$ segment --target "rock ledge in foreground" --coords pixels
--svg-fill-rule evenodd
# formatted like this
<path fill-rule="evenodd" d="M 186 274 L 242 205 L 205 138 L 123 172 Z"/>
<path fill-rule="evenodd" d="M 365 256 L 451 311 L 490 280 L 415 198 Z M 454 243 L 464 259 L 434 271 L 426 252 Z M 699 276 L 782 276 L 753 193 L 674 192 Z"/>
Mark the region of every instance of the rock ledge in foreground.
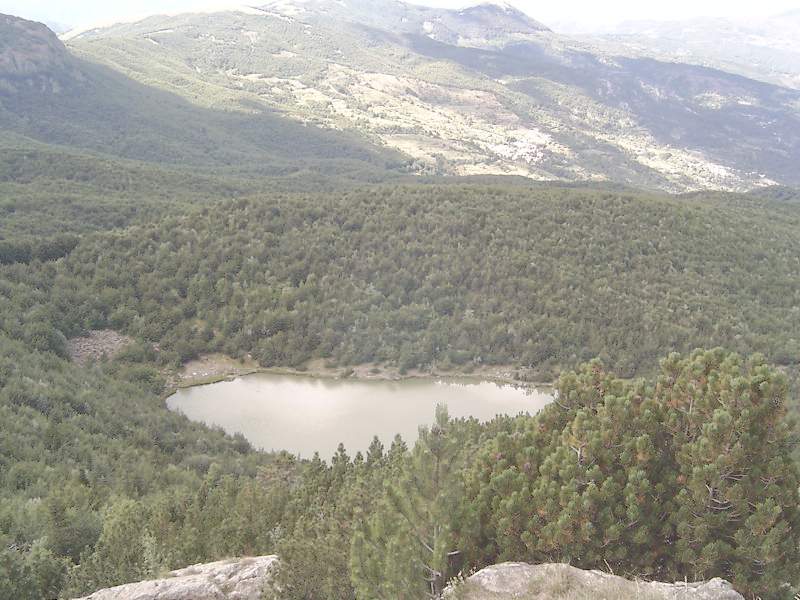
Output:
<path fill-rule="evenodd" d="M 165 579 L 139 582 L 101 590 L 79 600 L 260 600 L 262 590 L 278 561 L 277 556 L 264 556 L 259 557 L 236 559 L 196 565 L 171 572 Z"/>
<path fill-rule="evenodd" d="M 728 582 L 718 578 L 702 583 L 679 583 L 671 584 L 651 582 L 633 581 L 598 571 L 586 571 L 562 564 L 531 565 L 520 563 L 505 563 L 486 568 L 476 573 L 446 594 L 447 600 L 744 600 L 743 596 L 736 592 Z"/>

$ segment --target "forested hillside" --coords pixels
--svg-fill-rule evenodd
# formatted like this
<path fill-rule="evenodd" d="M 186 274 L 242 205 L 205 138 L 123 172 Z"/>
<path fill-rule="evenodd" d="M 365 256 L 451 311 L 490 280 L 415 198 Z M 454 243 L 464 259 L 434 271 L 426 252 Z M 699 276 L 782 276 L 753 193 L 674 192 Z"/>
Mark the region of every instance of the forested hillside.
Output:
<path fill-rule="evenodd" d="M 402 369 L 433 366 L 462 369 L 481 364 L 506 364 L 530 368 L 539 380 L 598 355 L 628 377 L 651 369 L 665 352 L 720 345 L 739 351 L 764 352 L 775 364 L 796 365 L 800 350 L 797 309 L 800 299 L 800 211 L 795 203 L 733 195 L 679 199 L 660 196 L 567 189 L 429 185 L 373 188 L 336 194 L 282 194 L 223 202 L 124 231 L 86 237 L 64 262 L 31 269 L 19 265 L 4 267 L 3 328 L 18 339 L 26 339 L 25 330 L 47 313 L 54 338 L 75 335 L 86 329 L 112 328 L 159 345 L 175 364 L 213 350 L 240 357 L 249 352 L 264 366 L 300 365 L 312 358 L 324 358 L 336 364 L 391 363 Z"/>
<path fill-rule="evenodd" d="M 730 195 L 668 196 L 574 187 L 428 184 L 318 192 L 268 194 L 160 208 L 156 219 L 106 231 L 102 222 L 92 224 L 55 255 L 42 255 L 43 244 L 21 261 L 7 254 L 0 268 L 2 481 L 0 597 L 16 599 L 75 594 L 160 574 L 167 569 L 231 555 L 277 552 L 287 561 L 281 577 L 289 598 L 366 598 L 379 580 L 391 590 L 420 590 L 414 551 L 404 557 L 380 545 L 385 538 L 409 548 L 393 496 L 382 497 L 383 481 L 405 482 L 428 473 L 425 444 L 409 450 L 399 439 L 387 459 L 374 443 L 369 456 L 346 457 L 344 448 L 330 465 L 252 452 L 244 439 L 232 439 L 167 412 L 160 398 L 167 376 L 185 360 L 209 351 L 252 355 L 264 365 L 301 367 L 312 357 L 345 366 L 367 361 L 397 366 L 468 371 L 479 364 L 509 364 L 529 379 L 547 379 L 597 355 L 622 376 L 651 373 L 669 351 L 723 345 L 744 353 L 762 351 L 771 362 L 796 370 L 800 212 L 794 194 L 777 190 L 769 197 Z M 646 384 L 561 378 L 559 403 L 538 418 L 447 424 L 460 451 L 447 458 L 449 494 L 435 514 L 458 517 L 438 548 L 457 547 L 461 562 L 436 567 L 445 575 L 500 560 L 568 560 L 589 568 L 610 565 L 619 572 L 665 578 L 723 576 L 775 600 L 775 585 L 789 581 L 797 486 L 785 408 L 793 403 L 785 380 L 755 359 L 740 378 L 738 359 L 720 352 L 665 366 L 658 383 Z M 653 398 L 660 411 L 714 380 L 720 394 L 749 393 L 756 413 L 732 404 L 731 421 L 714 411 L 714 401 L 686 429 L 673 423 L 682 413 L 640 413 L 638 396 Z M 136 341 L 113 360 L 82 369 L 67 361 L 66 339 L 105 326 L 131 335 Z M 763 426 L 756 439 L 776 439 L 760 455 L 750 442 L 681 493 L 674 477 L 696 477 L 693 463 L 729 455 L 706 422 L 739 435 Z M 605 414 L 615 415 L 602 437 L 634 434 L 618 465 L 607 458 L 568 460 Z M 584 513 L 578 522 L 556 499 L 577 488 Z M 779 488 L 735 483 L 745 467 Z M 722 504 L 701 510 L 701 497 L 712 483 Z M 664 388 L 681 378 L 676 369 L 692 379 L 666 398 Z M 374 558 L 383 554 L 394 556 L 405 572 Z M 693 514 L 699 537 L 679 523 Z M 747 562 L 750 547 L 758 547 L 758 567 Z M 519 513 L 522 506 L 541 506 L 545 513 Z M 665 538 L 677 552 L 657 554 Z M 374 514 L 366 530 L 357 526 L 364 514 Z M 602 452 L 588 436 L 584 452 Z M 675 518 L 655 525 L 664 510 Z M 720 547 L 713 541 L 723 535 L 733 540 Z M 646 446 L 641 430 L 657 445 Z M 26 218 L 12 226 L 25 231 Z"/>
<path fill-rule="evenodd" d="M 220 176 L 183 168 L 166 168 L 135 161 L 115 159 L 36 142 L 22 137 L 3 134 L 0 141 L 0 240 L 39 239 L 66 233 L 77 234 L 126 226 L 135 221 L 185 209 L 204 202 L 214 202 L 262 189 L 257 180 Z"/>
<path fill-rule="evenodd" d="M 63 236 L 124 226 L 143 218 L 150 219 L 208 202 L 278 189 L 305 190 L 329 189 L 352 182 L 387 181 L 412 169 L 409 159 L 399 153 L 373 145 L 357 134 L 322 130 L 286 118 L 278 112 L 252 106 L 233 111 L 201 107 L 178 95 L 139 83 L 114 70 L 76 57 L 44 25 L 0 14 L 0 263 L 28 262 L 34 257 L 56 259 L 73 246 Z"/>
<path fill-rule="evenodd" d="M 152 369 L 119 364 L 108 372 L 100 369 L 83 370 L 52 353 L 43 353 L 8 338 L 4 332 L 0 334 L 0 549 L 0 599 L 39 600 L 57 597 L 66 582 L 70 566 L 90 554 L 110 517 L 106 509 L 139 499 L 186 494 L 199 489 L 212 464 L 221 472 L 251 478 L 270 458 L 252 451 L 244 438 L 231 438 L 169 412 L 157 393 L 163 384 Z M 122 555 L 118 569 L 108 569 L 106 581 L 122 581 L 137 575 Z"/>

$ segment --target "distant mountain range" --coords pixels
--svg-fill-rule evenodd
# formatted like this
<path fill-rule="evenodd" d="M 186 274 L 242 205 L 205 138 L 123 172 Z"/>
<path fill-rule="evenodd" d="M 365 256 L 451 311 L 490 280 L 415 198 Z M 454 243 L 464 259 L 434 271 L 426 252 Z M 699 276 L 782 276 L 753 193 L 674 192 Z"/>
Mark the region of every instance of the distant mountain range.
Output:
<path fill-rule="evenodd" d="M 774 184 L 800 186 L 800 91 L 704 66 L 655 59 L 617 42 L 577 40 L 561 36 L 509 5 L 491 3 L 460 10 L 431 9 L 392 0 L 275 0 L 259 7 L 226 12 L 161 16 L 64 35 L 73 59 L 81 65 L 77 77 L 69 65 L 52 61 L 53 81 L 89 79 L 107 96 L 115 96 L 141 123 L 156 122 L 151 131 L 161 156 L 190 156 L 201 165 L 222 154 L 226 165 L 264 164 L 263 155 L 287 167 L 305 155 L 283 139 L 314 138 L 302 148 L 318 148 L 322 140 L 346 140 L 362 165 L 387 164 L 400 171 L 452 175 L 521 175 L 539 180 L 607 181 L 678 192 L 701 189 L 739 190 Z M 142 135 L 125 131 L 123 114 L 97 104 L 107 102 L 77 83 L 83 94 L 36 98 L 43 115 L 46 102 L 70 106 L 73 130 L 86 127 L 85 145 L 101 150 L 113 142 L 116 152 L 140 158 L 147 156 L 146 143 L 133 153 L 129 146 Z M 25 136 L 35 133 L 28 104 L 6 94 L 1 97 L 7 124 Z M 192 125 L 221 118 L 218 136 L 202 144 L 191 135 Z M 97 117 L 98 110 L 117 119 L 113 136 Z M 65 127 L 60 116 L 49 119 L 50 134 Z M 39 131 L 37 139 L 62 143 L 64 138 Z M 7 69 L 0 83 L 18 87 Z M 109 92 L 110 82 L 137 92 Z M 0 65 L 18 49 L 0 50 Z"/>
<path fill-rule="evenodd" d="M 771 18 L 742 20 L 707 18 L 668 22 L 627 22 L 605 35 L 589 39 L 609 44 L 608 50 L 674 61 L 705 65 L 784 86 L 800 89 L 800 8 Z"/>

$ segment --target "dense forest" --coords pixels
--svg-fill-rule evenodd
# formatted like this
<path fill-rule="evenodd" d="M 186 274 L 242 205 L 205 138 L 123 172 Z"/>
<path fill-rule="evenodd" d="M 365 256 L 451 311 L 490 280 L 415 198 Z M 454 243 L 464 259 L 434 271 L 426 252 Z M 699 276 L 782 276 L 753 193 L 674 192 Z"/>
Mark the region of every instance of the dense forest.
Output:
<path fill-rule="evenodd" d="M 314 357 L 335 364 L 390 363 L 402 370 L 431 367 L 466 370 L 481 364 L 505 364 L 526 369 L 534 379 L 549 380 L 561 370 L 599 356 L 623 377 L 647 372 L 666 352 L 720 346 L 742 353 L 763 352 L 775 365 L 796 366 L 800 352 L 800 253 L 800 212 L 796 203 L 737 196 L 715 196 L 680 199 L 631 193 L 574 189 L 419 185 L 360 189 L 338 193 L 281 194 L 222 202 L 119 231 L 87 235 L 64 261 L 23 265 L 37 253 L 29 249 L 25 260 L 2 268 L 0 327 L 12 337 L 32 342 L 32 327 L 50 341 L 36 341 L 37 346 L 64 355 L 63 339 L 90 329 L 113 328 L 161 348 L 160 362 L 176 364 L 214 350 L 241 357 L 249 353 L 264 366 L 300 366 Z"/>
<path fill-rule="evenodd" d="M 667 579 L 726 577 L 745 593 L 778 600 L 796 580 L 799 469 L 789 456 L 793 441 L 786 415 L 786 380 L 756 356 L 747 359 L 719 350 L 667 357 L 654 379 L 617 380 L 596 361 L 559 379 L 558 400 L 536 416 L 502 417 L 487 423 L 450 419 L 444 406 L 413 448 L 397 437 L 388 448 L 375 438 L 367 452 L 349 456 L 343 447 L 327 462 L 252 452 L 246 442 L 191 424 L 167 411 L 154 395 L 95 370 L 83 371 L 56 357 L 5 342 L 0 371 L 3 441 L 0 576 L 0 597 L 20 600 L 81 594 L 102 587 L 159 575 L 176 566 L 227 556 L 278 552 L 283 560 L 277 581 L 287 599 L 422 598 L 435 596 L 452 577 L 500 560 L 567 561 L 581 567 L 612 568 L 616 573 Z"/>
<path fill-rule="evenodd" d="M 161 574 L 171 568 L 232 555 L 277 552 L 284 560 L 278 579 L 288 599 L 423 598 L 454 576 L 500 560 L 559 561 L 659 579 L 728 577 L 745 593 L 776 599 L 795 581 L 798 477 L 792 421 L 785 416 L 796 402 L 791 379 L 797 378 L 800 210 L 793 194 L 661 196 L 613 189 L 432 183 L 291 193 L 253 194 L 231 187 L 228 200 L 185 194 L 171 208 L 154 196 L 152 214 L 145 210 L 60 230 L 61 212 L 42 220 L 48 235 L 38 236 L 24 202 L 5 199 L 8 218 L 0 232 L 0 480 L 0 599 L 72 597 L 102 587 Z M 344 447 L 329 461 L 255 452 L 241 436 L 230 437 L 166 411 L 163 398 L 169 376 L 184 360 L 211 351 L 253 356 L 263 365 L 301 367 L 312 357 L 343 366 L 366 362 L 467 371 L 481 364 L 509 364 L 532 379 L 556 379 L 558 401 L 536 417 L 499 418 L 489 423 L 450 419 L 443 408 L 417 444 L 377 439 L 366 454 L 349 455 Z M 67 338 L 106 326 L 128 334 L 136 341 L 112 359 L 80 368 L 68 359 Z M 7 184 L 49 195 L 48 180 Z M 725 346 L 729 351 L 690 352 L 698 347 Z M 102 168 L 129 170 L 131 164 L 111 163 Z"/>

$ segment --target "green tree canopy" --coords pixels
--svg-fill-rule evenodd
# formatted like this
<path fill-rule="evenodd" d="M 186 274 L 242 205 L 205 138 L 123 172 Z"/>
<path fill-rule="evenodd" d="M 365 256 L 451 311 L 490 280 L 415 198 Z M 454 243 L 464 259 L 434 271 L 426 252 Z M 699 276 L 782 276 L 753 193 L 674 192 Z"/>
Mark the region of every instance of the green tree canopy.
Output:
<path fill-rule="evenodd" d="M 782 589 L 796 578 L 800 516 L 798 509 L 798 466 L 792 461 L 793 435 L 786 417 L 786 378 L 767 366 L 762 356 L 747 358 L 717 350 L 695 352 L 688 358 L 673 354 L 663 361 L 656 380 L 622 381 L 607 374 L 598 361 L 559 379 L 557 401 L 534 419 L 523 419 L 487 444 L 471 473 L 470 488 L 474 504 L 485 525 L 485 560 L 508 559 L 536 562 L 565 560 L 585 568 L 612 568 L 617 572 L 666 580 L 721 576 L 732 581 L 742 592 L 778 599 Z"/>

